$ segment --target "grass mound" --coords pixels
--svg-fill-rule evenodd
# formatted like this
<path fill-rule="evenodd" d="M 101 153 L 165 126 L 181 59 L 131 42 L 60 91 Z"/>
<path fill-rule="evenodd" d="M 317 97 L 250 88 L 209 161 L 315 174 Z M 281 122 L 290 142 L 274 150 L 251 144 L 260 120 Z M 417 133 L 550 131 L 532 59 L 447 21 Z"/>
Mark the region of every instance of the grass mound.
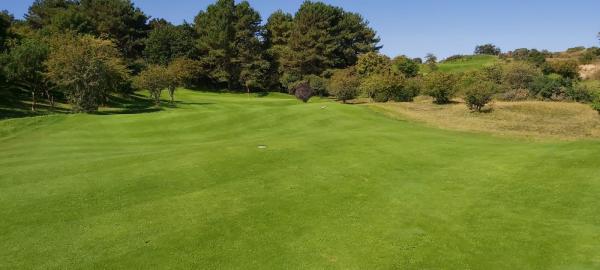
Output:
<path fill-rule="evenodd" d="M 56 115 L 0 121 L 0 269 L 167 269 L 393 269 L 511 269 L 600 268 L 600 199 L 600 144 L 596 141 L 551 141 L 542 143 L 441 130 L 406 121 L 391 119 L 364 106 L 344 105 L 319 99 L 305 105 L 288 96 L 278 95 L 261 97 L 180 91 L 177 107 L 154 112 L 96 115 Z"/>

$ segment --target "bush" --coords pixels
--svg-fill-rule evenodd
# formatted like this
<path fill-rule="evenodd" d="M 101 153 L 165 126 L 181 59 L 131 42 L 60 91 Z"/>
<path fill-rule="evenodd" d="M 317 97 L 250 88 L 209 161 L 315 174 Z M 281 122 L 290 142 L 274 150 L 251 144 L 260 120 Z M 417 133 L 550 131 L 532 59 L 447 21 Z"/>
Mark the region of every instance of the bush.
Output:
<path fill-rule="evenodd" d="M 537 78 L 532 84 L 530 90 L 533 96 L 535 96 L 541 99 L 552 99 L 556 100 L 562 94 L 563 88 L 562 83 L 555 77 L 547 76 L 543 76 Z"/>
<path fill-rule="evenodd" d="M 370 76 L 362 81 L 360 88 L 363 93 L 371 98 L 376 102 L 386 102 L 390 100 L 401 102 L 408 102 L 413 100 L 418 93 L 413 90 L 415 88 L 409 89 L 404 86 L 406 81 L 403 76 L 390 73 L 386 74 L 378 74 Z"/>
<path fill-rule="evenodd" d="M 568 60 L 564 61 L 554 61 L 546 63 L 544 67 L 544 73 L 549 74 L 553 73 L 558 74 L 565 78 L 572 79 L 579 79 L 579 66 L 577 62 L 573 60 Z"/>
<path fill-rule="evenodd" d="M 315 75 L 309 75 L 304 77 L 304 81 L 306 81 L 313 90 L 315 95 L 323 96 L 327 95 L 327 80 L 319 76 Z"/>
<path fill-rule="evenodd" d="M 502 71 L 502 78 L 507 87 L 511 89 L 529 89 L 531 85 L 538 77 L 542 76 L 541 70 L 529 63 L 520 61 L 517 61 L 504 65 Z"/>
<path fill-rule="evenodd" d="M 434 102 L 438 104 L 445 104 L 450 102 L 452 97 L 456 94 L 456 88 L 457 78 L 452 74 L 440 72 L 434 72 L 429 74 L 425 77 L 424 86 L 424 93 L 434 98 Z"/>
<path fill-rule="evenodd" d="M 296 98 L 304 102 L 305 104 L 311 98 L 313 94 L 313 90 L 307 82 L 301 82 L 295 86 L 294 91 Z"/>
<path fill-rule="evenodd" d="M 392 61 L 392 68 L 394 72 L 398 72 L 404 75 L 405 77 L 410 78 L 417 76 L 420 68 L 418 63 L 410 59 L 405 56 L 401 56 L 394 58 Z"/>
<path fill-rule="evenodd" d="M 327 88 L 329 94 L 335 96 L 339 100 L 341 100 L 344 104 L 348 100 L 353 99 L 357 97 L 359 93 L 359 89 L 360 81 L 353 69 L 344 69 L 335 71 L 329 81 Z"/>
<path fill-rule="evenodd" d="M 464 99 L 466 103 L 468 108 L 473 111 L 480 112 L 482 111 L 483 107 L 491 101 L 496 91 L 496 86 L 494 83 L 486 81 L 479 81 L 468 86 L 465 91 L 465 97 Z"/>
<path fill-rule="evenodd" d="M 360 76 L 367 77 L 373 74 L 380 74 L 389 72 L 391 69 L 391 62 L 390 58 L 384 55 L 380 54 L 376 52 L 369 52 L 359 56 L 356 65 L 356 71 Z"/>
<path fill-rule="evenodd" d="M 592 102 L 594 99 L 594 94 L 593 90 L 589 87 L 585 85 L 581 84 L 577 84 L 571 87 L 567 87 L 565 92 L 565 96 L 570 100 L 583 103 Z"/>
<path fill-rule="evenodd" d="M 600 101 L 596 101 L 590 105 L 592 106 L 591 107 L 595 110 L 600 114 Z"/>

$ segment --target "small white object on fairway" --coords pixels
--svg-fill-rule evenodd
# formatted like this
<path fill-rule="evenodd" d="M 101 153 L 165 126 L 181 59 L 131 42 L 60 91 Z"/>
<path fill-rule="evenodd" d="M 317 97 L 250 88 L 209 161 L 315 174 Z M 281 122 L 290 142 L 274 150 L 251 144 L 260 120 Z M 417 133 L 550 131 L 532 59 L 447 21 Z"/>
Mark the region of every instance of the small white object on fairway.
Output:
<path fill-rule="evenodd" d="M 321 109 L 323 109 L 327 108 L 327 106 L 322 106 Z"/>
<path fill-rule="evenodd" d="M 267 146 L 265 145 L 258 145 L 258 148 L 261 149 L 267 149 Z"/>

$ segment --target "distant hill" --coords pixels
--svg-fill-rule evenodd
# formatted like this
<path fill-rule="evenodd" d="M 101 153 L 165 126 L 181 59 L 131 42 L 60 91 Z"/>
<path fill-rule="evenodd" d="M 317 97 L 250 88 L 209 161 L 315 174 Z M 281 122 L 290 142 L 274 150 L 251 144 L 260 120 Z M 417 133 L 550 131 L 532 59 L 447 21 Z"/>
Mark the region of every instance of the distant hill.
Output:
<path fill-rule="evenodd" d="M 455 73 L 476 70 L 480 69 L 485 66 L 494 64 L 500 61 L 497 56 L 487 55 L 466 55 L 461 58 L 444 61 L 441 61 L 438 65 L 440 71 L 445 72 L 450 72 Z M 423 70 L 428 73 L 428 68 L 424 65 Z"/>

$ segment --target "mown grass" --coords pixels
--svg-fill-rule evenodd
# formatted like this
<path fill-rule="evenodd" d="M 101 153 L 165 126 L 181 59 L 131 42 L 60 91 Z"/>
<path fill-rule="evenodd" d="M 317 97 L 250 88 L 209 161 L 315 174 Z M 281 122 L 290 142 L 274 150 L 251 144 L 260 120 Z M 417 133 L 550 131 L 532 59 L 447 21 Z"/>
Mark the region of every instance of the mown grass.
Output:
<path fill-rule="evenodd" d="M 450 61 L 445 61 L 438 64 L 438 70 L 444 72 L 458 73 L 463 72 L 477 70 L 489 65 L 492 65 L 500 61 L 497 56 L 485 55 L 475 55 L 471 56 L 465 56 L 464 58 Z M 426 65 L 423 69 L 427 70 Z"/>
<path fill-rule="evenodd" d="M 390 118 L 365 106 L 345 105 L 322 100 L 304 105 L 286 95 L 260 97 L 180 91 L 178 105 L 154 112 L 103 115 L 65 114 L 0 121 L 0 268 L 7 269 L 428 269 L 592 269 L 600 267 L 600 142 L 594 140 L 535 142 L 477 134 L 448 131 Z"/>

